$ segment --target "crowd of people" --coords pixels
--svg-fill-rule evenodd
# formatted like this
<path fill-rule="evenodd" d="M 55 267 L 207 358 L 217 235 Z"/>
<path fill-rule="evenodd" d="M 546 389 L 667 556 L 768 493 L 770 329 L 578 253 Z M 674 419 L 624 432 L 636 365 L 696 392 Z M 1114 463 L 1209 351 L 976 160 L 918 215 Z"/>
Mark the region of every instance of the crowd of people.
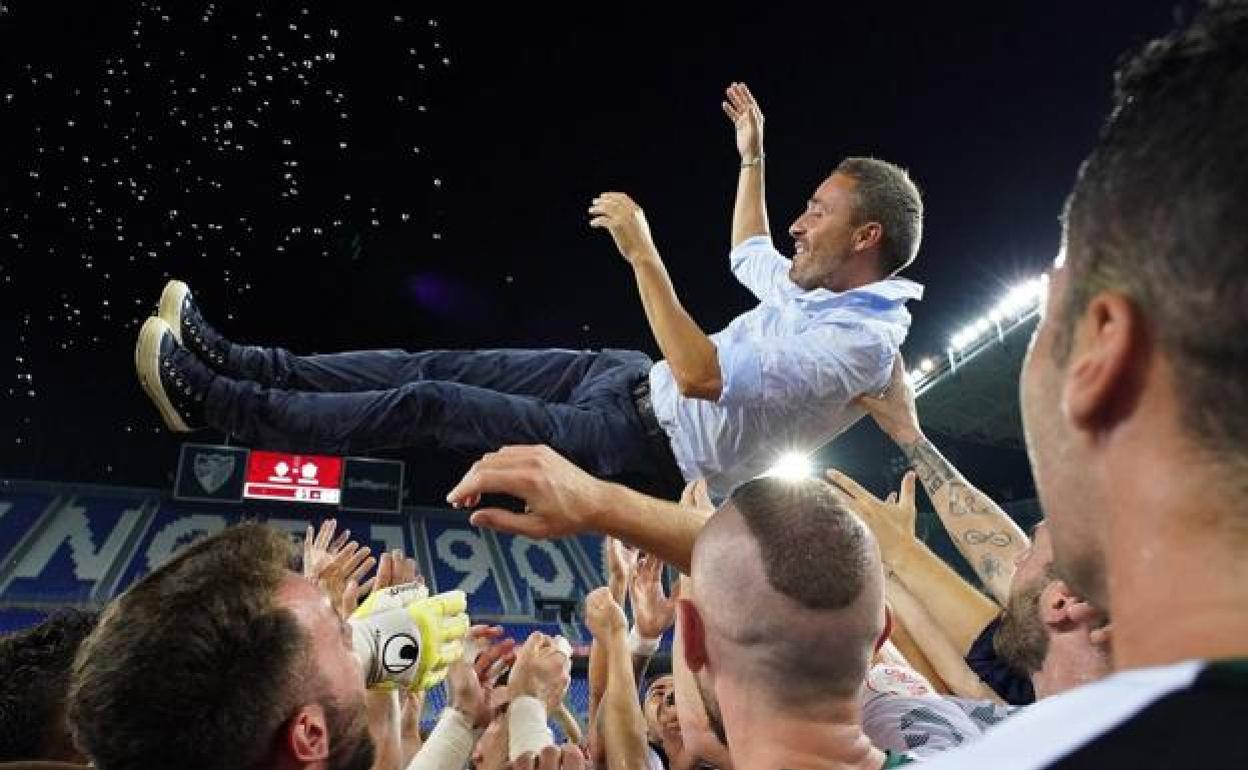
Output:
<path fill-rule="evenodd" d="M 511 361 L 377 353 L 300 359 L 281 350 L 239 347 L 210 331 L 183 286 L 168 290 L 171 318 L 148 331 L 145 385 L 172 427 L 213 420 L 259 440 L 358 448 L 409 420 L 411 436 L 459 449 L 534 438 L 485 453 L 446 497 L 478 526 L 534 538 L 602 534 L 608 583 L 585 598 L 590 704 L 584 723 L 566 707 L 573 648 L 561 637 L 505 638 L 503 628 L 471 623 L 463 593 L 429 594 L 410 556 L 372 553 L 327 522 L 294 547 L 288 536 L 258 523 L 242 524 L 188 546 L 98 612 L 69 611 L 0 641 L 0 758 L 28 768 L 283 768 L 472 770 L 822 770 L 826 768 L 1176 768 L 1248 766 L 1248 740 L 1237 729 L 1248 699 L 1248 215 L 1248 1 L 1209 0 L 1194 17 L 1121 62 L 1112 111 L 1066 202 L 1062 248 L 1020 380 L 1026 444 L 1045 521 L 1027 534 L 926 438 L 898 349 L 909 320 L 903 302 L 918 290 L 893 277 L 917 251 L 923 210 L 911 183 L 890 164 L 849 159 L 822 185 L 790 231 L 800 246 L 793 264 L 775 260 L 761 204 L 762 115 L 747 88 L 733 84 L 724 103 L 743 158 L 733 238 L 733 266 L 762 302 L 719 335 L 704 336 L 675 300 L 638 208 L 624 196 L 601 195 L 590 210 L 631 263 L 665 363 L 554 352 Z M 755 477 L 775 420 L 781 434 L 834 432 L 862 409 L 912 465 L 896 492 L 882 499 L 834 468 L 819 480 Z M 983 587 L 968 584 L 915 535 L 919 486 Z M 648 662 L 668 629 L 674 629 L 671 674 L 647 678 Z M 441 686 L 448 701 L 428 735 L 419 728 L 426 693 Z M 455 385 L 453 377 L 486 371 L 506 393 Z M 522 511 L 480 506 L 485 494 L 523 500 Z M 646 493 L 671 489 L 673 477 L 687 480 L 679 501 Z"/>

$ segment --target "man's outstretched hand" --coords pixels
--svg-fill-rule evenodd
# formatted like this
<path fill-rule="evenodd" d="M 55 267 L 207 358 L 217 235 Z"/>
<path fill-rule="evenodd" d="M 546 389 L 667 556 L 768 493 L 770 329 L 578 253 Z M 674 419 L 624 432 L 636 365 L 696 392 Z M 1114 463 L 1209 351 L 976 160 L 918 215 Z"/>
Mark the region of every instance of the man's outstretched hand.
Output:
<path fill-rule="evenodd" d="M 498 508 L 485 508 L 475 511 L 470 518 L 470 524 L 537 539 L 558 538 L 592 530 L 593 521 L 603 502 L 610 485 L 593 477 L 546 446 L 513 446 L 488 454 L 474 464 L 447 496 L 447 501 L 456 507 L 474 507 L 483 494 L 505 494 L 521 499 L 527 504 L 525 513 L 517 513 Z"/>
<path fill-rule="evenodd" d="M 898 444 L 910 444 L 922 438 L 915 402 L 915 392 L 906 375 L 906 366 L 899 352 L 895 357 L 889 383 L 881 395 L 861 395 L 854 401 L 870 414 L 880 428 Z"/>
<path fill-rule="evenodd" d="M 761 158 L 763 151 L 763 131 L 764 117 L 748 86 L 742 83 L 732 83 L 726 90 L 726 98 L 722 105 L 724 112 L 734 125 L 737 148 L 743 161 L 751 161 Z"/>
<path fill-rule="evenodd" d="M 592 200 L 588 210 L 591 216 L 590 226 L 596 228 L 606 228 L 611 235 L 621 255 L 630 263 L 657 258 L 657 251 L 643 211 L 628 195 L 616 192 L 604 192 Z"/>

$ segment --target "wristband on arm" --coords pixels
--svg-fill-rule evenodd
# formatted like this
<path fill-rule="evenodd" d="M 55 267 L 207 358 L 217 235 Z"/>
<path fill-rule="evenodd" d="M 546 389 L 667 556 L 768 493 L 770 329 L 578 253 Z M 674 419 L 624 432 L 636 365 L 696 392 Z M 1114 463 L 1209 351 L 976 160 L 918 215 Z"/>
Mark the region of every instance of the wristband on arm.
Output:
<path fill-rule="evenodd" d="M 465 715 L 453 708 L 447 707 L 443 711 L 437 723 L 424 744 L 408 766 L 406 770 L 461 770 L 469 760 L 478 735 Z"/>
<path fill-rule="evenodd" d="M 529 696 L 521 696 L 511 700 L 507 710 L 509 733 L 509 760 L 513 761 L 526 752 L 537 754 L 547 746 L 554 745 L 554 737 L 547 725 L 547 713 L 545 705 L 539 699 Z"/>
<path fill-rule="evenodd" d="M 635 625 L 630 630 L 627 638 L 629 651 L 632 655 L 648 657 L 653 656 L 657 651 L 661 642 L 661 638 L 647 638 L 640 636 Z"/>

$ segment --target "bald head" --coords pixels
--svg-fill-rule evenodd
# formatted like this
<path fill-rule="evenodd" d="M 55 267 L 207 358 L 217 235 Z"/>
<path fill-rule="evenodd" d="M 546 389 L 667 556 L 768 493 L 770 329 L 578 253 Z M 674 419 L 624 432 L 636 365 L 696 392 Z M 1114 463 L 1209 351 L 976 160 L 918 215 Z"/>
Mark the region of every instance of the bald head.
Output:
<path fill-rule="evenodd" d="M 769 692 L 779 707 L 807 708 L 820 702 L 853 697 L 860 688 L 884 625 L 884 583 L 878 548 L 868 528 L 842 503 L 830 485 L 818 480 L 789 481 L 765 477 L 742 485 L 709 521 L 697 539 L 693 556 L 694 593 L 706 630 L 706 646 L 710 659 L 722 661 L 716 668 L 716 676 L 732 676 L 760 692 Z"/>

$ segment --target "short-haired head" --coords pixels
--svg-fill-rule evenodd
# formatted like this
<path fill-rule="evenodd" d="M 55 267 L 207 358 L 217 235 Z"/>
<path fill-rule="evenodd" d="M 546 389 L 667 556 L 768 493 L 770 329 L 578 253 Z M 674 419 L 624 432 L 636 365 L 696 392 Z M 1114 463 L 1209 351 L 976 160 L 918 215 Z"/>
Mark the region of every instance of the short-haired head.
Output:
<path fill-rule="evenodd" d="M 905 169 L 887 161 L 871 157 L 847 157 L 836 167 L 835 172 L 855 179 L 856 223 L 878 222 L 882 229 L 880 244 L 880 272 L 882 277 L 891 276 L 901 271 L 915 260 L 922 240 L 924 207 L 920 191 Z"/>
<path fill-rule="evenodd" d="M 860 689 L 876 645 L 884 631 L 883 574 L 877 545 L 868 528 L 847 508 L 832 487 L 821 480 L 761 478 L 740 486 L 707 524 L 696 543 L 693 559 L 694 594 L 705 629 L 707 655 L 721 658 L 716 675 L 731 677 L 767 696 L 778 708 L 800 711 L 855 697 Z"/>
<path fill-rule="evenodd" d="M 317 654 L 297 594 L 309 605 L 324 597 L 310 583 L 289 569 L 293 557 L 290 537 L 272 527 L 247 522 L 195 543 L 131 587 L 110 606 L 79 654 L 70 701 L 70 721 L 78 742 L 100 770 L 165 766 L 196 770 L 262 767 L 288 743 L 289 722 L 300 721 L 303 704 L 318 702 L 317 711 L 330 723 L 349 721 L 348 706 L 321 693 L 325 674 L 314 665 Z"/>
<path fill-rule="evenodd" d="M 1209 0 L 1191 21 L 1123 60 L 1116 77 L 1115 104 L 1093 152 L 1083 164 L 1066 205 L 1062 251 L 1020 381 L 1022 413 L 1038 496 L 1051 524 L 1057 571 L 1079 594 L 1099 606 L 1108 606 L 1109 553 L 1114 549 L 1117 486 L 1106 473 L 1089 473 L 1089 468 L 1136 467 L 1154 450 L 1160 463 L 1182 462 L 1200 476 L 1201 493 L 1241 501 L 1248 490 L 1248 335 L 1248 220 L 1243 211 L 1248 195 L 1248 0 Z M 1227 544 L 1245 541 L 1248 517 L 1216 514 L 1188 532 L 1207 530 Z M 1132 518 L 1135 533 L 1157 531 L 1138 518 Z M 1152 477 L 1177 480 L 1193 474 L 1177 471 Z M 1156 506 L 1147 513 L 1163 516 L 1167 506 Z"/>
<path fill-rule="evenodd" d="M 1243 211 L 1248 197 L 1248 3 L 1243 0 L 1209 0 L 1186 26 L 1151 42 L 1123 61 L 1116 74 L 1115 103 L 1095 149 L 1082 165 L 1064 214 L 1067 288 L 1059 313 L 1056 352 L 1060 360 L 1071 353 L 1074 326 L 1094 295 L 1107 290 L 1127 295 L 1183 379 L 1177 391 L 1185 427 L 1219 457 L 1236 459 L 1241 468 L 1248 467 L 1248 338 L 1248 218 Z"/>

